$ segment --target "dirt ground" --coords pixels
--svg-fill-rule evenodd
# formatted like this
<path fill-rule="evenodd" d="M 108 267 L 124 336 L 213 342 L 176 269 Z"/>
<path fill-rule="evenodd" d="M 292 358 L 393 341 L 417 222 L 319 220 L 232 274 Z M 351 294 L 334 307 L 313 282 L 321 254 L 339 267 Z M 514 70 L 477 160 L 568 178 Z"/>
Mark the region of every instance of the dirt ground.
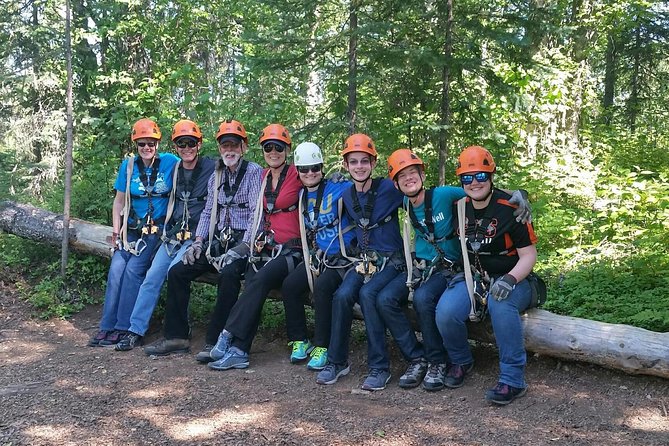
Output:
<path fill-rule="evenodd" d="M 506 407 L 492 407 L 483 398 L 484 391 L 495 383 L 497 360 L 495 348 L 478 344 L 475 348 L 476 367 L 463 388 L 430 393 L 419 388 L 407 391 L 396 386 L 405 366 L 393 350 L 393 378 L 387 389 L 373 394 L 358 390 L 366 371 L 364 341 L 358 341 L 351 347 L 352 373 L 332 386 L 317 386 L 314 374 L 303 365 L 290 365 L 285 336 L 280 332 L 262 334 L 252 349 L 250 369 L 215 372 L 195 362 L 193 356 L 202 345 L 203 327 L 194 330 L 193 353 L 155 359 L 145 356 L 140 348 L 127 353 L 85 346 L 89 338 L 96 330 L 101 308 L 92 306 L 71 319 L 43 321 L 31 318 L 29 309 L 10 288 L 0 282 L 0 445 L 312 445 L 661 445 L 669 445 L 669 380 L 624 374 L 585 364 L 560 362 L 552 358 L 531 356 L 527 369 L 528 394 Z"/>

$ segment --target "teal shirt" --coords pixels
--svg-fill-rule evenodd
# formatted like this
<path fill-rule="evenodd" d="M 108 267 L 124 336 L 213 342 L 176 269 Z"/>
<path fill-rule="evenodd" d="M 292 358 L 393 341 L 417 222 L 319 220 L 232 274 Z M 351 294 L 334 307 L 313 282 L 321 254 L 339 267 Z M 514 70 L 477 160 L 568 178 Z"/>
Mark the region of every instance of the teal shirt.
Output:
<path fill-rule="evenodd" d="M 453 214 L 454 202 L 465 196 L 464 190 L 460 187 L 444 186 L 434 188 L 432 200 L 432 210 L 435 235 L 435 239 L 443 238 L 453 233 L 453 219 L 457 217 Z M 421 237 L 422 231 L 414 228 L 416 258 L 430 261 L 437 256 L 437 251 L 433 245 Z M 456 261 L 460 260 L 461 254 L 459 239 L 455 236 L 445 240 L 441 240 L 438 244 L 449 260 Z M 419 224 L 427 231 L 425 224 L 425 202 L 413 209 Z M 405 205 L 408 205 L 408 198 L 405 197 Z"/>

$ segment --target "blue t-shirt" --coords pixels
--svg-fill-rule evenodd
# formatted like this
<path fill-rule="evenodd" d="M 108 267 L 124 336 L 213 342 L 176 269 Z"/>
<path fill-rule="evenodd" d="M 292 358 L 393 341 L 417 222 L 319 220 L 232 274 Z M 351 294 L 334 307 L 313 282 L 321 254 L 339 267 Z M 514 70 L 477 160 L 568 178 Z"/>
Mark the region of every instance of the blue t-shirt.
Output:
<path fill-rule="evenodd" d="M 154 209 L 152 216 L 154 220 L 165 217 L 169 198 L 169 193 L 172 187 L 174 167 L 179 160 L 178 156 L 168 153 L 157 153 L 156 161 L 160 158 L 160 162 L 154 186 L 153 193 L 151 200 Z M 140 179 L 140 175 L 137 162 L 143 162 L 135 156 L 130 184 L 131 202 L 132 211 L 129 216 L 135 215 L 140 219 L 145 218 L 148 211 L 149 198 L 145 196 L 146 192 L 143 184 Z M 127 166 L 128 157 L 121 164 L 114 187 L 119 192 L 126 193 Z M 152 174 L 152 167 L 147 167 L 145 171 L 147 177 L 147 181 L 150 181 Z"/>
<path fill-rule="evenodd" d="M 335 183 L 325 180 L 323 181 L 327 181 L 325 185 L 317 224 L 316 241 L 318 248 L 329 255 L 340 253 L 340 248 L 338 238 L 338 225 L 328 226 L 338 218 L 338 200 L 345 192 L 352 187 L 352 183 L 348 181 Z M 307 192 L 307 211 L 310 219 L 305 218 L 305 225 L 308 231 L 310 227 L 310 222 L 314 217 L 314 208 L 316 204 L 318 190 Z M 350 244 L 351 240 L 355 237 L 355 231 L 351 230 L 343 234 L 344 243 L 347 248 Z M 343 212 L 341 224 L 342 230 L 350 225 L 350 220 L 347 215 Z"/>
<path fill-rule="evenodd" d="M 385 178 L 380 181 L 371 215 L 369 227 L 378 223 L 380 225 L 368 231 L 369 240 L 366 248 L 388 254 L 399 252 L 403 252 L 403 241 L 399 230 L 398 215 L 398 210 L 402 203 L 404 195 L 396 189 L 393 182 Z M 357 223 L 362 216 L 360 211 L 356 212 L 351 192 L 356 193 L 359 201 L 360 207 L 363 212 L 370 196 L 371 189 L 365 193 L 357 192 L 353 186 L 349 191 L 343 194 L 345 209 L 352 221 Z M 355 230 L 359 248 L 363 248 L 363 231 L 358 224 Z M 387 217 L 391 217 L 389 221 L 382 223 Z"/>
<path fill-rule="evenodd" d="M 465 196 L 464 190 L 460 187 L 444 186 L 433 188 L 432 203 L 432 218 L 434 225 L 435 239 L 440 239 L 452 235 L 454 222 L 453 205 L 454 202 Z M 416 258 L 430 261 L 437 256 L 437 252 L 434 246 L 426 240 L 421 235 L 427 233 L 427 228 L 425 224 L 425 201 L 418 206 L 414 208 L 416 219 L 423 229 L 419 230 L 413 227 L 416 234 L 415 243 Z M 459 240 L 455 235 L 449 239 L 441 240 L 438 244 L 448 259 L 452 261 L 458 261 L 461 257 L 461 252 Z M 408 204 L 408 198 L 405 197 L 405 204 Z"/>

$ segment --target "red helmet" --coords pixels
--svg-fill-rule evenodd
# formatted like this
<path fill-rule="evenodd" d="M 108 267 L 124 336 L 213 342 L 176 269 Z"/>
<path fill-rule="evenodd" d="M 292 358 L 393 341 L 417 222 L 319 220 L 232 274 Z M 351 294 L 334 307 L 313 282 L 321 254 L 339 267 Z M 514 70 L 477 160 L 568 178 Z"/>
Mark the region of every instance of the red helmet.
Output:
<path fill-rule="evenodd" d="M 189 136 L 194 137 L 201 141 L 203 136 L 199 126 L 195 122 L 188 120 L 179 120 L 175 125 L 171 137 L 172 141 L 180 137 L 185 136 Z"/>
<path fill-rule="evenodd" d="M 132 141 L 135 141 L 142 138 L 151 138 L 159 140 L 161 139 L 161 132 L 157 124 L 153 120 L 145 118 L 138 120 L 134 125 L 133 124 L 131 137 Z"/>
<path fill-rule="evenodd" d="M 409 149 L 398 149 L 391 154 L 387 160 L 388 168 L 388 175 L 390 179 L 394 181 L 398 173 L 405 168 L 414 165 L 419 166 L 424 170 L 424 164 L 422 160 Z"/>
<path fill-rule="evenodd" d="M 216 140 L 218 140 L 221 136 L 226 135 L 233 135 L 237 136 L 243 140 L 244 142 L 248 144 L 248 139 L 246 131 L 242 123 L 236 120 L 227 120 L 220 123 L 218 131 L 216 135 Z"/>
<path fill-rule="evenodd" d="M 288 131 L 283 125 L 279 124 L 271 124 L 264 128 L 261 134 L 259 142 L 262 146 L 266 141 L 273 140 L 282 142 L 290 146 L 292 142 L 290 135 Z"/>
<path fill-rule="evenodd" d="M 357 133 L 350 136 L 346 139 L 342 153 L 342 156 L 345 157 L 348 153 L 357 152 L 363 152 L 368 154 L 376 158 L 378 155 L 373 141 L 370 137 L 366 135 L 361 133 Z"/>
<path fill-rule="evenodd" d="M 496 165 L 492 156 L 488 150 L 480 146 L 470 146 L 465 148 L 459 156 L 456 171 L 456 175 L 468 173 L 483 172 L 494 173 L 496 169 Z"/>

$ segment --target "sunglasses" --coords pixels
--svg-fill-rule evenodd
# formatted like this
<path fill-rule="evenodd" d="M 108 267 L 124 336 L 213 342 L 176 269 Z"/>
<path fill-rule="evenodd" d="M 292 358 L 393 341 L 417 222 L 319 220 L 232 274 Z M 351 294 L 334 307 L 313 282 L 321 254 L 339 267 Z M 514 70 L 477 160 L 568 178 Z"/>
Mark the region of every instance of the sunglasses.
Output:
<path fill-rule="evenodd" d="M 156 142 L 138 142 L 136 143 L 137 147 L 143 148 L 146 145 L 148 145 L 148 147 L 152 148 L 156 146 Z"/>
<path fill-rule="evenodd" d="M 472 183 L 475 178 L 478 183 L 483 183 L 489 180 L 491 176 L 491 174 L 487 172 L 479 172 L 472 174 L 466 174 L 460 175 L 461 183 L 464 185 L 468 185 Z"/>
<path fill-rule="evenodd" d="M 199 142 L 191 139 L 186 139 L 188 140 L 180 140 L 175 142 L 175 144 L 178 148 L 182 149 L 187 147 L 189 148 L 193 148 L 197 146 Z"/>
<path fill-rule="evenodd" d="M 314 164 L 316 165 L 301 166 L 297 166 L 297 169 L 299 173 L 306 174 L 310 172 L 312 173 L 316 173 L 321 171 L 321 165 L 319 164 Z"/>
<path fill-rule="evenodd" d="M 277 144 L 269 143 L 263 146 L 263 151 L 266 153 L 270 153 L 274 150 L 278 153 L 280 153 L 284 152 L 285 148 L 284 146 Z"/>

